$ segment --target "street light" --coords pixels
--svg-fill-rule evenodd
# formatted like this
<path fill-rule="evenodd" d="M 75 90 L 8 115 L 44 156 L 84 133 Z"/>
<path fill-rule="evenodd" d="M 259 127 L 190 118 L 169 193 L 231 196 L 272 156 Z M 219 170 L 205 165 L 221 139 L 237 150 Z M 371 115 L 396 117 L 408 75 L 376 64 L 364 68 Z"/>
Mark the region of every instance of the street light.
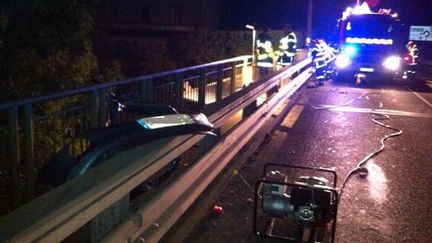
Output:
<path fill-rule="evenodd" d="M 248 29 L 252 30 L 252 67 L 253 79 L 255 76 L 255 47 L 256 31 L 255 26 L 247 24 L 245 27 Z"/>
<path fill-rule="evenodd" d="M 313 8 L 313 4 L 312 0 L 309 0 L 308 3 L 308 9 L 307 26 L 307 41 L 308 39 L 309 41 L 312 36 L 312 20 Z"/>

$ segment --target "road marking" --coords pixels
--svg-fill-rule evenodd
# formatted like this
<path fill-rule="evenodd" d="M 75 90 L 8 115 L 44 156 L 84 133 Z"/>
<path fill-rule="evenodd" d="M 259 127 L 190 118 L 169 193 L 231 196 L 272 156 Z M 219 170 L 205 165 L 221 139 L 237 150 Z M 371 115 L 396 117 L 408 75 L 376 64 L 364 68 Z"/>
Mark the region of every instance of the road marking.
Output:
<path fill-rule="evenodd" d="M 405 85 L 404 84 L 405 88 L 409 89 L 412 93 L 425 103 L 427 105 L 432 108 L 432 103 L 431 103 L 418 93 L 413 90 L 409 87 Z M 428 82 L 427 85 L 429 86 Z"/>
<path fill-rule="evenodd" d="M 431 118 L 432 120 L 432 114 L 420 113 L 404 111 L 393 110 L 383 109 L 358 108 L 356 107 L 342 107 L 331 105 L 322 105 L 319 107 L 333 111 L 341 112 L 345 112 L 366 113 L 374 113 L 386 115 L 405 116 L 410 117 L 427 118 Z"/>
<path fill-rule="evenodd" d="M 281 122 L 281 126 L 288 128 L 292 128 L 298 119 L 304 108 L 304 105 L 295 105 L 284 119 L 282 123 Z"/>

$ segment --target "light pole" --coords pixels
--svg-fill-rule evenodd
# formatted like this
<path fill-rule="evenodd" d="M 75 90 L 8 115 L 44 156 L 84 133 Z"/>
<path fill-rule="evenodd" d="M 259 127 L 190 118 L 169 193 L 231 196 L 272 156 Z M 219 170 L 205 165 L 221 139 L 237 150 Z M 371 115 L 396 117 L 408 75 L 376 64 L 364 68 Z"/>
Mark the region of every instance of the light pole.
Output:
<path fill-rule="evenodd" d="M 244 26 L 248 29 L 252 30 L 252 71 L 253 79 L 255 76 L 255 53 L 256 31 L 255 26 L 251 25 L 247 24 L 249 25 Z"/>
<path fill-rule="evenodd" d="M 307 38 L 310 38 L 306 40 L 308 40 L 312 37 L 312 23 L 313 17 L 312 19 L 313 11 L 313 4 L 312 0 L 308 0 L 308 10 L 307 27 Z M 307 42 L 309 41 L 305 41 Z"/>
<path fill-rule="evenodd" d="M 252 61 L 254 65 L 255 62 L 255 46 L 256 32 L 255 27 L 252 25 L 246 25 L 245 27 L 248 29 L 252 30 Z"/>

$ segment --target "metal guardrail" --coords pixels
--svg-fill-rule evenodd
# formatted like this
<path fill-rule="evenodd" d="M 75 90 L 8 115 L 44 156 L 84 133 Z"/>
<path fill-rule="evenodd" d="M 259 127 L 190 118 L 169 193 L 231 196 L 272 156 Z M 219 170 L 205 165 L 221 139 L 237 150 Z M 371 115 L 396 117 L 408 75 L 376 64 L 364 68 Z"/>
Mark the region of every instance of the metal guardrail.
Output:
<path fill-rule="evenodd" d="M 1 205 L 0 209 L 12 209 L 32 199 L 46 188 L 38 188 L 35 175 L 52 157 L 56 153 L 62 148 L 64 144 L 73 139 L 76 135 L 90 128 L 105 126 L 107 118 L 107 93 L 112 91 L 126 98 L 138 101 L 153 102 L 171 105 L 180 111 L 199 111 L 203 109 L 209 104 L 216 102 L 233 93 L 242 86 L 242 80 L 247 69 L 251 69 L 252 56 L 241 56 L 235 58 L 154 74 L 81 88 L 45 96 L 0 104 L 0 181 L 6 182 L 0 184 L 0 202 L 9 202 L 9 206 Z M 86 148 L 86 143 L 76 147 L 78 153 Z M 4 213 L 0 210 L 0 215 Z"/>
<path fill-rule="evenodd" d="M 118 227 L 109 233 L 102 241 L 115 242 L 134 241 L 144 232 L 145 242 L 155 242 L 161 237 L 190 205 L 239 150 L 245 145 L 279 105 L 305 83 L 311 77 L 310 59 L 306 59 L 291 67 L 276 73 L 267 78 L 259 80 L 224 99 L 207 107 L 204 111 L 216 128 L 220 128 L 228 119 L 238 112 L 254 109 L 251 114 L 243 114 L 244 118 L 225 134 L 221 135 L 215 142 L 187 171 L 178 178 L 174 184 L 169 185 L 154 197 L 140 205 L 136 211 L 131 211 Z M 119 154 L 105 163 L 43 195 L 0 219 L 0 242 L 28 242 L 32 241 L 57 242 L 62 240 L 106 209 L 126 196 L 134 188 L 147 179 L 185 151 L 198 144 L 206 136 L 202 135 L 185 135 L 173 138 L 163 139 L 131 149 L 126 153 Z M 256 100 L 262 95 L 272 91 L 278 86 L 278 92 L 272 95 L 268 95 L 264 103 L 256 107 Z"/>

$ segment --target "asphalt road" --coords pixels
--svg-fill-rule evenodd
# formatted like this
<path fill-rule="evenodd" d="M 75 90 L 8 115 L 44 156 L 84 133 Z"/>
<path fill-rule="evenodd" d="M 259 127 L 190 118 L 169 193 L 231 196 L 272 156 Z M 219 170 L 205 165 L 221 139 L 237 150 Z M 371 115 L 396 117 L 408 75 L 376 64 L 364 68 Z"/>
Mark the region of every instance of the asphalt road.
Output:
<path fill-rule="evenodd" d="M 432 183 L 430 182 L 432 161 L 432 80 L 413 84 L 397 82 L 392 82 L 351 84 L 326 82 L 324 86 L 314 87 L 313 84 L 303 90 L 299 101 L 259 151 L 254 154 L 239 171 L 235 171 L 217 201 L 223 208 L 222 214 L 216 216 L 210 209 L 182 242 L 272 242 L 252 234 L 253 201 L 254 195 L 252 188 L 261 177 L 264 164 L 270 162 L 306 165 L 334 168 L 338 175 L 338 189 L 346 176 L 363 158 L 380 147 L 379 140 L 395 131 L 377 125 L 371 120 L 378 115 L 371 115 L 371 111 L 389 115 L 389 119 L 381 122 L 403 131 L 402 135 L 386 140 L 384 150 L 363 165 L 368 169 L 368 175 L 365 179 L 355 175 L 348 180 L 340 202 L 337 221 L 336 242 L 432 242 Z"/>

